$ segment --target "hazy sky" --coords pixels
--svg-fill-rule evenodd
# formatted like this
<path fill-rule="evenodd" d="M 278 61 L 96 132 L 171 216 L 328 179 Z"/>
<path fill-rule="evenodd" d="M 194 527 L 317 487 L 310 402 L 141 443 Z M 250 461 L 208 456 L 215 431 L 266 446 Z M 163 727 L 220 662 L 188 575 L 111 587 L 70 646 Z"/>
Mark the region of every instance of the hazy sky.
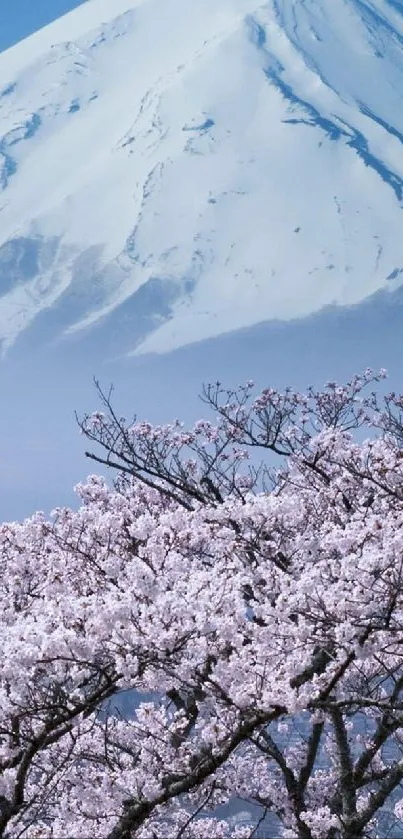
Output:
<path fill-rule="evenodd" d="M 79 5 L 87 0 L 0 0 L 0 51 L 5 49 Z"/>
<path fill-rule="evenodd" d="M 309 383 L 322 387 L 326 380 L 346 381 L 354 372 L 360 372 L 369 366 L 375 369 L 387 367 L 390 377 L 385 388 L 403 392 L 402 362 L 403 289 L 392 294 L 380 293 L 362 305 L 345 309 L 330 307 L 318 315 L 286 323 L 274 322 L 260 325 L 192 345 L 167 355 L 109 360 L 100 352 L 89 352 L 90 345 L 97 348 L 97 329 L 87 344 L 80 340 L 54 342 L 50 350 L 25 344 L 25 352 L 17 353 L 17 346 L 0 367 L 0 397 L 3 408 L 0 412 L 0 521 L 22 517 L 40 508 L 47 512 L 54 506 L 73 503 L 72 486 L 90 473 L 103 471 L 84 457 L 86 442 L 79 432 L 74 417 L 74 409 L 80 414 L 99 409 L 92 381 L 94 374 L 107 390 L 112 382 L 116 385 L 115 404 L 119 414 L 155 422 L 169 422 L 178 417 L 188 423 L 200 416 L 214 418 L 198 398 L 202 383 L 219 380 L 231 387 L 253 378 L 258 388 L 264 386 L 305 388 Z"/>

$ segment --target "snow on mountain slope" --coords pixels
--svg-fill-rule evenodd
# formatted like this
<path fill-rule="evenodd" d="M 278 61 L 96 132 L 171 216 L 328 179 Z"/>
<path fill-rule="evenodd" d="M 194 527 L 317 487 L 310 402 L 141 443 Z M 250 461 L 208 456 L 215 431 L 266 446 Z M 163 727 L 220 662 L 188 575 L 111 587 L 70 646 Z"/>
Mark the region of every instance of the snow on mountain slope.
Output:
<path fill-rule="evenodd" d="M 91 0 L 0 56 L 0 339 L 5 351 L 23 333 L 44 323 L 44 334 L 71 334 L 103 322 L 127 306 L 144 313 L 144 327 L 133 328 L 127 349 L 160 352 L 272 318 L 287 319 L 307 315 L 329 304 L 355 304 L 381 288 L 395 289 L 403 280 L 401 240 L 403 189 L 403 0 L 193 0 Z M 158 306 L 152 293 L 145 312 L 143 290 L 156 289 Z"/>

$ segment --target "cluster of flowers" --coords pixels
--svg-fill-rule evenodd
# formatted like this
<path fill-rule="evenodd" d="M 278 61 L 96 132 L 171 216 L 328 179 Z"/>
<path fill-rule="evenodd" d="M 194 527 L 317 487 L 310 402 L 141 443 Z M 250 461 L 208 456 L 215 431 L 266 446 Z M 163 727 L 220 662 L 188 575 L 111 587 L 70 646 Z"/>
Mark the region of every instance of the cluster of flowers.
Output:
<path fill-rule="evenodd" d="M 266 390 L 254 401 L 251 384 L 221 400 L 220 385 L 208 392 L 219 417 L 216 427 L 201 421 L 188 433 L 177 424 L 157 429 L 142 423 L 128 424 L 107 413 L 93 415 L 82 423 L 86 435 L 111 452 L 123 477 L 112 487 L 95 475 L 76 488 L 82 505 L 77 510 L 57 509 L 48 522 L 40 513 L 25 522 L 0 526 L 0 836 L 56 839 L 69 836 L 150 839 L 203 837 L 245 839 L 270 816 L 280 834 L 291 839 L 330 839 L 377 835 L 379 820 L 391 800 L 401 817 L 403 718 L 403 460 L 398 432 L 400 401 L 391 393 L 380 410 L 362 389 L 375 378 L 369 373 L 340 389 L 331 382 L 323 393 L 293 394 Z M 269 489 L 257 488 L 258 472 L 248 486 L 235 480 L 254 446 L 287 457 Z M 238 801 L 251 804 L 251 824 L 241 825 L 217 815 L 217 809 Z M 371 424 L 372 437 L 362 443 L 354 440 L 354 429 Z M 188 470 L 189 446 L 196 466 Z"/>

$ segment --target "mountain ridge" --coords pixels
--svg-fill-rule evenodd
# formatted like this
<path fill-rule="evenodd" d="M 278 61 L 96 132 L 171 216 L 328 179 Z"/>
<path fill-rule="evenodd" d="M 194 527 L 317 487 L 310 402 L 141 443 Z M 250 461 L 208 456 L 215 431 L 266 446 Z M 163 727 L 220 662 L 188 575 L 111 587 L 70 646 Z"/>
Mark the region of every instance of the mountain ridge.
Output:
<path fill-rule="evenodd" d="M 397 0 L 344 0 L 336 6 L 329 0 L 273 0 L 264 3 L 251 0 L 200 0 L 191 7 L 182 0 L 91 0 L 0 56 L 0 77 L 6 80 L 0 89 L 0 339 L 6 352 L 22 334 L 39 336 L 34 324 L 45 322 L 43 333 L 66 339 L 84 334 L 122 308 L 135 310 L 137 320 L 130 334 L 130 316 L 124 342 L 116 335 L 116 351 L 143 353 L 166 351 L 267 320 L 303 317 L 330 305 L 353 305 L 382 289 L 392 291 L 400 286 L 403 267 L 399 245 L 403 187 L 403 121 L 398 105 L 403 87 L 403 5 Z"/>

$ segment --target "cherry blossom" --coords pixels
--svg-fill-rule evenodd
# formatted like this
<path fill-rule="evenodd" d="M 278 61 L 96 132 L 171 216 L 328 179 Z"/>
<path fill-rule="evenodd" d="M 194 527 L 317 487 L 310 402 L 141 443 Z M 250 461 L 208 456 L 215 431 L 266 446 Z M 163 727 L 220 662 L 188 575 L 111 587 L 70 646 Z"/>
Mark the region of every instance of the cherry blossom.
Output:
<path fill-rule="evenodd" d="M 0 668 L 0 837 L 138 839 L 251 839 L 258 830 L 290 839 L 376 839 L 403 819 L 403 398 L 392 393 L 380 398 L 376 390 L 386 374 L 367 371 L 343 387 L 330 382 L 321 393 L 311 388 L 304 394 L 268 388 L 255 397 L 251 381 L 236 391 L 225 391 L 219 383 L 204 390 L 204 401 L 216 414 L 215 422 L 203 419 L 187 430 L 178 421 L 162 427 L 117 415 L 111 397 L 99 390 L 103 409 L 80 420 L 82 431 L 95 448 L 88 457 L 115 470 L 115 484 L 95 474 L 77 487 L 79 509 L 56 508 L 48 521 L 40 512 L 23 522 L 0 526 L 1 659 Z"/>

